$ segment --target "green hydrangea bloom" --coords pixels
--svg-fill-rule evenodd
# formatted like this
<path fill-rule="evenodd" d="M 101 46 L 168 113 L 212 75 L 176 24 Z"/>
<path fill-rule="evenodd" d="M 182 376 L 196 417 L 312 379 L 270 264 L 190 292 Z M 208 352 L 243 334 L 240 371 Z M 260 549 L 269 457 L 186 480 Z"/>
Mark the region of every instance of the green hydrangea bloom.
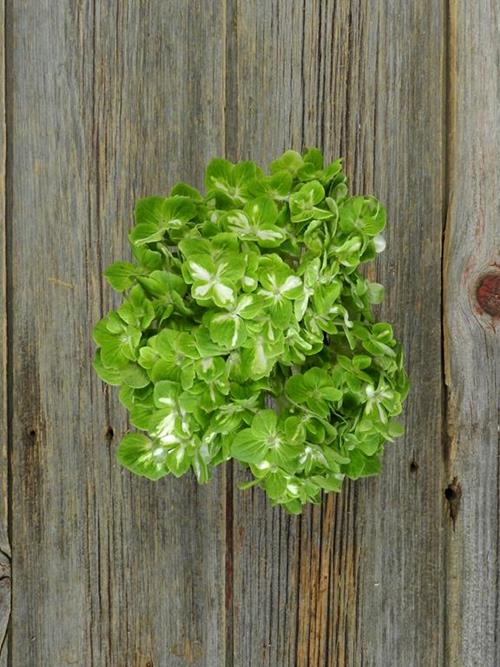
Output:
<path fill-rule="evenodd" d="M 271 164 L 267 175 L 253 162 L 232 163 L 222 159 L 211 160 L 206 172 L 206 196 L 184 183 L 176 184 L 169 197 L 151 197 L 137 202 L 134 225 L 129 237 L 135 262 L 118 261 L 104 273 L 112 287 L 125 294 L 123 304 L 96 325 L 93 336 L 98 346 L 94 362 L 97 373 L 107 383 L 120 386 L 120 400 L 129 411 L 131 424 L 141 431 L 125 435 L 118 448 L 118 460 L 130 470 L 154 481 L 170 473 L 178 477 L 192 470 L 201 483 L 209 480 L 214 467 L 232 458 L 248 468 L 253 478 L 243 486 L 261 486 L 273 502 L 297 514 L 306 503 L 318 503 L 322 491 L 340 491 L 345 476 L 353 479 L 378 473 L 384 444 L 403 433 L 396 419 L 408 390 L 402 351 L 389 324 L 374 321 L 371 306 L 383 300 L 383 286 L 365 279 L 357 270 L 386 246 L 380 234 L 385 226 L 385 210 L 373 196 L 349 196 L 340 159 L 324 167 L 322 153 L 312 148 L 303 155 L 289 150 Z"/>

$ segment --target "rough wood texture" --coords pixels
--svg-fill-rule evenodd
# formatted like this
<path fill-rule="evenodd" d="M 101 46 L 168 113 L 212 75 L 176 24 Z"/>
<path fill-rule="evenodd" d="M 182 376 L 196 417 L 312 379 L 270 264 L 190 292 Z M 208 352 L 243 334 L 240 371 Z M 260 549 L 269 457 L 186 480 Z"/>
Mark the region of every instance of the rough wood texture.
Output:
<path fill-rule="evenodd" d="M 43 2 L 11 3 L 7 18 L 11 53 L 9 64 L 11 119 L 9 126 L 12 244 L 13 397 L 12 450 L 13 484 L 12 514 L 13 570 L 12 664 L 26 667 L 76 665 L 150 666 L 221 665 L 224 643 L 224 498 L 221 475 L 210 486 L 199 488 L 191 479 L 154 484 L 133 477 L 115 464 L 114 448 L 127 426 L 115 393 L 106 391 L 91 369 L 92 347 L 90 327 L 110 305 L 111 291 L 100 278 L 104 265 L 124 255 L 136 197 L 164 191 L 182 176 L 199 182 L 207 157 L 223 151 L 223 44 L 212 36 L 224 30 L 222 4 L 213 2 L 204 8 L 177 2 Z"/>
<path fill-rule="evenodd" d="M 500 310 L 500 96 L 499 74 L 500 44 L 500 2 L 493 0 L 471 4 L 463 0 L 454 0 L 450 6 L 449 203 L 444 264 L 446 385 L 448 394 L 447 435 L 448 494 L 453 520 L 448 536 L 447 588 L 448 592 L 447 659 L 449 665 L 500 665 L 499 622 L 499 476 L 500 344 L 499 336 Z M 497 277 L 488 283 L 493 293 L 486 306 L 493 316 L 478 305 L 477 290 L 485 274 Z"/>
<path fill-rule="evenodd" d="M 463 0 L 294 0 L 209 0 L 189 3 L 178 0 L 39 0 L 32 2 L 6 1 L 7 157 L 0 132 L 0 204 L 3 208 L 3 167 L 6 163 L 7 227 L 0 225 L 0 494 L 0 666 L 220 667 L 497 667 L 500 663 L 498 635 L 498 332 L 498 320 L 480 310 L 474 297 L 481 274 L 498 270 L 500 103 L 498 71 L 500 35 L 498 0 L 470 3 Z M 246 476 L 234 465 L 220 471 L 211 485 L 199 488 L 191 478 L 152 483 L 132 477 L 114 462 L 114 447 L 128 426 L 115 392 L 104 388 L 91 369 L 90 327 L 117 299 L 101 278 L 103 267 L 128 253 L 126 238 L 136 197 L 164 192 L 179 178 L 201 185 L 203 165 L 214 155 L 269 161 L 287 147 L 322 146 L 328 158 L 344 155 L 354 191 L 375 193 L 388 205 L 388 247 L 371 273 L 386 285 L 387 300 L 379 314 L 393 323 L 406 348 L 412 388 L 405 415 L 407 437 L 387 449 L 382 477 L 347 485 L 343 493 L 295 519 L 269 507 L 260 491 L 239 492 L 237 485 Z M 12 544 L 13 602 L 9 642 L 3 640 L 10 606 L 9 538 Z M 2 125 L 3 85 L 0 77 L 0 121 Z"/>
<path fill-rule="evenodd" d="M 236 119 L 229 147 L 233 157 L 268 161 L 288 146 L 321 145 L 329 157 L 344 155 L 354 190 L 375 193 L 387 203 L 389 217 L 388 246 L 375 273 L 387 286 L 388 297 L 382 315 L 392 321 L 407 347 L 413 387 L 407 410 L 407 439 L 387 448 L 382 478 L 348 485 L 340 498 L 329 498 L 323 507 L 307 511 L 301 519 L 290 519 L 268 508 L 261 491 L 234 492 L 233 540 L 234 544 L 234 650 L 237 665 L 442 665 L 444 596 L 442 526 L 444 522 L 441 403 L 440 299 L 443 198 L 445 85 L 444 80 L 445 29 L 442 3 L 328 2 L 283 4 L 274 2 L 246 3 L 234 3 L 234 69 L 229 69 Z M 256 54 L 263 59 L 260 67 L 254 67 Z"/>

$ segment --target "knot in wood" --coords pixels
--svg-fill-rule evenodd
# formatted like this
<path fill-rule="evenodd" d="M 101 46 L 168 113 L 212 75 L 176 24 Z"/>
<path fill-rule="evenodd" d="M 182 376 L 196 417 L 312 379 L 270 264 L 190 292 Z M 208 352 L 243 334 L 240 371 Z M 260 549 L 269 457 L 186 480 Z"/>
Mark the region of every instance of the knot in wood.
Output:
<path fill-rule="evenodd" d="M 500 317 L 500 271 L 488 273 L 482 276 L 479 280 L 476 292 L 476 297 L 479 305 L 483 311 L 494 317 Z"/>

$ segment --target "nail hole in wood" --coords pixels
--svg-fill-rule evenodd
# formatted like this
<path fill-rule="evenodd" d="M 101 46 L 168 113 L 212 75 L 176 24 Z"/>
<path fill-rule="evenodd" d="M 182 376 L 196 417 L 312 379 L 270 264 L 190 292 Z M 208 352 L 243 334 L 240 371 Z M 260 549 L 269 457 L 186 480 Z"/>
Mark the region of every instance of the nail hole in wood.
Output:
<path fill-rule="evenodd" d="M 414 474 L 419 470 L 419 466 L 417 462 L 413 460 L 412 460 L 410 464 L 410 472 Z"/>
<path fill-rule="evenodd" d="M 106 430 L 105 434 L 106 440 L 110 443 L 111 443 L 114 437 L 114 430 L 111 425 L 109 425 Z"/>
<path fill-rule="evenodd" d="M 451 483 L 445 488 L 444 493 L 445 498 L 448 504 L 449 510 L 449 514 L 453 524 L 453 527 L 455 527 L 455 523 L 459 512 L 460 507 L 460 503 L 462 492 L 461 486 L 456 477 L 455 477 Z"/>
<path fill-rule="evenodd" d="M 30 438 L 30 439 L 34 441 L 36 439 L 37 433 L 35 428 L 32 427 L 28 429 L 28 434 Z"/>
<path fill-rule="evenodd" d="M 450 484 L 445 490 L 445 496 L 448 501 L 452 501 L 456 499 L 457 497 L 457 492 Z"/>

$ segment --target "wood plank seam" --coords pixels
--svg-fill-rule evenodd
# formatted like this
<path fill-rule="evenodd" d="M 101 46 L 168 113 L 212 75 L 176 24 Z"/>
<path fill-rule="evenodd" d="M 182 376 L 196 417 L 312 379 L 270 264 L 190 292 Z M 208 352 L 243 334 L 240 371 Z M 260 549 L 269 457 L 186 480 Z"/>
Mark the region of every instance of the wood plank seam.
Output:
<path fill-rule="evenodd" d="M 9 240 L 7 225 L 8 216 L 7 203 L 7 144 L 6 71 L 6 20 L 4 0 L 0 0 L 0 32 L 3 36 L 0 40 L 0 212 L 1 221 L 0 238 L 1 251 L 0 302 L 1 311 L 0 334 L 0 380 L 1 384 L 0 391 L 0 487 L 1 491 L 0 530 L 0 666 L 4 667 L 9 662 L 11 634 L 9 630 L 11 611 L 11 555 L 9 534 L 10 518 L 10 464 L 9 455 L 11 443 L 10 439 L 9 416 L 10 412 L 9 377 L 9 312 L 8 287 L 9 283 L 8 268 L 9 258 L 8 254 Z"/>
<path fill-rule="evenodd" d="M 225 536 L 224 547 L 225 551 L 224 584 L 224 616 L 225 626 L 223 631 L 225 647 L 224 655 L 225 667 L 232 667 L 234 661 L 234 516 L 233 461 L 228 461 L 225 465 L 223 478 L 225 487 Z M 237 54 L 237 12 L 234 7 L 237 0 L 225 0 L 224 7 L 225 37 L 225 43 L 223 51 L 224 59 L 224 98 L 223 113 L 224 135 L 224 156 L 227 160 L 233 152 L 237 152 L 235 141 L 236 136 L 237 110 L 236 79 L 235 74 L 231 66 Z"/>

